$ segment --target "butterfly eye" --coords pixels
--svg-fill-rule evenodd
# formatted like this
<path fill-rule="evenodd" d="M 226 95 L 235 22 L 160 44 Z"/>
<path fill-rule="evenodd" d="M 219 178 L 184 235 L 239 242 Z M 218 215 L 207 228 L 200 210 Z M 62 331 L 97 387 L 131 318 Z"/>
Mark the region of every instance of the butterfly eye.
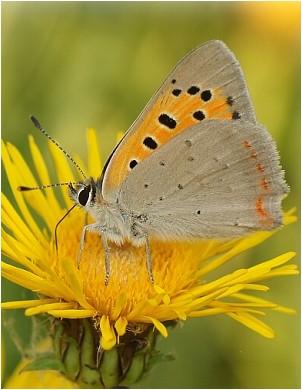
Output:
<path fill-rule="evenodd" d="M 80 205 L 85 206 L 86 206 L 87 203 L 90 196 L 91 186 L 89 185 L 90 186 L 82 187 L 84 188 L 80 190 L 78 194 L 78 201 Z"/>

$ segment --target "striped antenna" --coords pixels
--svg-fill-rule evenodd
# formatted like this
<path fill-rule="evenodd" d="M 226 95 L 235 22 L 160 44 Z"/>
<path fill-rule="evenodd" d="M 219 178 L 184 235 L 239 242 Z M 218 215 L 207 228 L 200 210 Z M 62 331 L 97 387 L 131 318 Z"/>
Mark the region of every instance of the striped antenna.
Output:
<path fill-rule="evenodd" d="M 53 143 L 61 150 L 64 154 L 76 167 L 82 175 L 85 180 L 87 178 L 83 171 L 76 162 L 67 151 L 64 150 L 59 143 L 52 138 L 41 125 L 37 119 L 32 115 L 30 115 L 30 118 L 36 128 L 40 131 Z M 51 185 L 50 187 L 56 186 L 59 185 L 68 185 L 68 183 L 61 183 L 63 184 Z M 47 188 L 49 186 L 42 186 L 43 188 Z M 41 187 L 38 188 L 41 189 Z"/>
<path fill-rule="evenodd" d="M 22 186 L 17 187 L 17 190 L 22 192 L 34 190 L 40 190 L 48 188 L 56 187 L 60 186 L 64 186 L 77 185 L 82 183 L 76 182 L 62 182 L 64 183 L 59 183 L 46 185 L 38 186 L 34 187 Z"/>

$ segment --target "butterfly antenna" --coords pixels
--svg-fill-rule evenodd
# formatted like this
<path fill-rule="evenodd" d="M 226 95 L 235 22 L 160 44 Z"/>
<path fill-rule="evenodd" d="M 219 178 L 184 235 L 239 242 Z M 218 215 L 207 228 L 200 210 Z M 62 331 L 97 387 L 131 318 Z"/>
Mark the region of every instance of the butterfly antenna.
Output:
<path fill-rule="evenodd" d="M 30 118 L 36 128 L 41 132 L 53 143 L 61 150 L 64 154 L 76 167 L 82 175 L 85 180 L 87 178 L 83 171 L 80 167 L 67 151 L 62 148 L 60 144 L 51 137 L 41 125 L 37 119 L 32 115 L 30 115 Z M 43 186 L 43 188 L 47 188 L 49 186 Z M 68 185 L 68 182 L 67 184 L 63 183 L 63 185 Z M 55 185 L 51 185 L 51 187 L 53 186 L 57 186 Z"/>
<path fill-rule="evenodd" d="M 63 186 L 67 186 L 81 184 L 78 182 L 64 182 L 62 183 L 58 183 L 46 185 L 38 186 L 34 187 L 22 186 L 17 187 L 17 190 L 22 192 L 27 191 L 38 190 L 42 190 L 48 188 Z"/>

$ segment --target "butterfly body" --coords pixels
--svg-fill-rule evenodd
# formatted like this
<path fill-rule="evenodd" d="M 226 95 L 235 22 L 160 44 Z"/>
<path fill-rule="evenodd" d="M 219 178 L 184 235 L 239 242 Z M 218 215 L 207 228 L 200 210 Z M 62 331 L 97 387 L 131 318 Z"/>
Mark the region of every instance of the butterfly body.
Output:
<path fill-rule="evenodd" d="M 91 178 L 74 188 L 70 185 L 70 194 L 73 200 L 81 206 L 85 208 L 96 222 L 96 223 L 87 226 L 87 230 L 96 232 L 104 236 L 108 240 L 113 242 L 118 245 L 121 245 L 128 241 L 137 246 L 143 245 L 145 242 L 145 238 L 144 233 L 139 231 L 138 225 L 142 218 L 142 217 L 134 214 L 129 210 L 124 210 L 118 202 L 109 202 L 105 200 L 97 183 Z M 80 200 L 79 198 L 79 194 L 83 194 Z M 90 193 L 93 195 L 89 198 Z"/>
<path fill-rule="evenodd" d="M 220 41 L 210 41 L 189 53 L 172 71 L 110 156 L 101 175 L 96 181 L 89 179 L 75 187 L 69 185 L 71 197 L 92 216 L 95 222 L 84 227 L 81 241 L 79 259 L 84 248 L 85 232 L 92 231 L 100 234 L 105 248 L 106 262 L 106 283 L 109 279 L 110 269 L 109 255 L 110 249 L 109 241 L 121 245 L 127 241 L 136 246 L 146 245 L 146 257 L 150 280 L 153 281 L 150 240 L 228 239 L 242 236 L 257 230 L 272 230 L 282 225 L 281 200 L 288 191 L 275 143 L 264 126 L 257 122 L 242 71 L 237 60 L 227 47 Z"/>

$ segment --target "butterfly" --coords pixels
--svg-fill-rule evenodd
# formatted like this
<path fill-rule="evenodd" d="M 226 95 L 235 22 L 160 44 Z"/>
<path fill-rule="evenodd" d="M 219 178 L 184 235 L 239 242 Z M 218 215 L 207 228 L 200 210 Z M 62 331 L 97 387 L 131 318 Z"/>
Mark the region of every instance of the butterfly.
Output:
<path fill-rule="evenodd" d="M 266 128 L 257 121 L 242 70 L 235 56 L 223 42 L 215 40 L 205 43 L 192 51 L 178 63 L 113 151 L 107 161 L 99 178 L 87 178 L 76 185 L 69 183 L 69 192 L 76 205 L 80 206 L 93 217 L 94 223 L 85 226 L 82 233 L 78 262 L 84 249 L 84 241 L 86 232 L 95 232 L 101 236 L 105 251 L 106 285 L 110 276 L 110 242 L 121 245 L 128 241 L 135 246 L 145 246 L 147 266 L 150 281 L 154 283 L 150 240 L 177 241 L 200 239 L 230 239 L 243 236 L 258 230 L 272 230 L 282 225 L 281 201 L 289 190 L 279 163 L 279 157 L 275 143 Z"/>

